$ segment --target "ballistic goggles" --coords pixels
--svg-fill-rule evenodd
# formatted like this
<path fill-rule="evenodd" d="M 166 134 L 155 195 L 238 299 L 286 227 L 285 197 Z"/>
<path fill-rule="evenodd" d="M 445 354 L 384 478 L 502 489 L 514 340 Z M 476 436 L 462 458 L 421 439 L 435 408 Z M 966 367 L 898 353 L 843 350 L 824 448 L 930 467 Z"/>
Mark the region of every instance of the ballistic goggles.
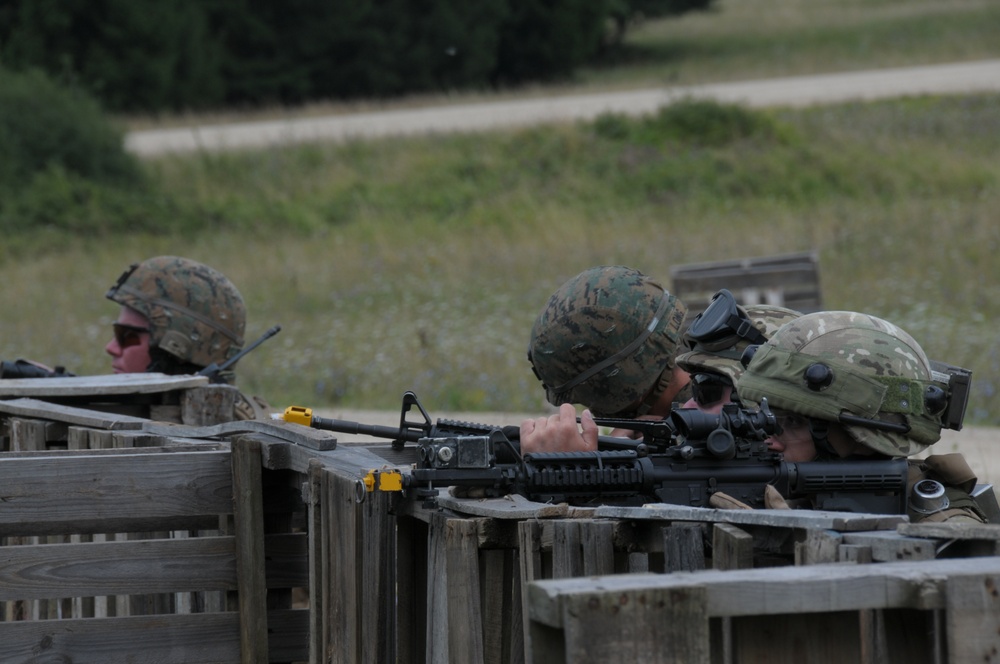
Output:
<path fill-rule="evenodd" d="M 713 297 L 708 307 L 693 320 L 684 335 L 684 342 L 692 350 L 700 350 L 716 352 L 732 348 L 742 340 L 752 345 L 764 343 L 768 340 L 749 318 L 744 310 L 740 308 L 731 292 L 726 289 L 721 289 Z"/>

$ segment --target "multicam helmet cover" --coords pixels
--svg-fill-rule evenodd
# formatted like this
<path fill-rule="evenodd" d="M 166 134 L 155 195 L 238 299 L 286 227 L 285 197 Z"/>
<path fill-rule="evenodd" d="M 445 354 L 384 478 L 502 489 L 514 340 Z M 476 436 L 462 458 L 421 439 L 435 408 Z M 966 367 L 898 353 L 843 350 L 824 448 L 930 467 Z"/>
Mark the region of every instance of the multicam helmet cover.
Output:
<path fill-rule="evenodd" d="M 748 338 L 733 335 L 721 344 L 702 344 L 685 334 L 682 338 L 683 345 L 691 350 L 677 356 L 677 364 L 686 371 L 692 374 L 708 372 L 725 375 L 734 385 L 744 371 L 741 359 L 744 351 L 752 343 Z M 801 316 L 801 312 L 774 305 L 751 305 L 744 307 L 737 307 L 740 312 L 767 340 L 784 324 Z"/>
<path fill-rule="evenodd" d="M 890 456 L 908 456 L 918 453 L 939 440 L 941 427 L 941 405 L 924 398 L 937 384 L 933 379 L 929 360 L 917 342 L 902 329 L 880 318 L 857 312 L 831 311 L 804 315 L 784 325 L 756 352 L 736 386 L 741 399 L 759 402 L 765 398 L 771 407 L 812 418 L 842 423 L 853 439 L 871 449 Z M 883 424 L 908 430 L 906 434 L 884 430 Z"/>
<path fill-rule="evenodd" d="M 159 256 L 129 267 L 107 293 L 106 297 L 117 303 L 135 310 L 147 318 L 150 326 L 150 347 L 163 349 L 183 362 L 201 366 L 222 362 L 239 352 L 243 346 L 246 311 L 242 295 L 224 275 L 210 267 L 186 258 L 171 256 Z"/>
<path fill-rule="evenodd" d="M 635 403 L 651 403 L 669 384 L 686 307 L 657 282 L 635 269 L 619 266 L 602 266 L 586 270 L 564 283 L 552 296 L 536 320 L 531 333 L 528 356 L 536 375 L 543 383 L 549 403 L 556 405 L 567 403 L 584 404 L 599 415 L 616 414 Z"/>

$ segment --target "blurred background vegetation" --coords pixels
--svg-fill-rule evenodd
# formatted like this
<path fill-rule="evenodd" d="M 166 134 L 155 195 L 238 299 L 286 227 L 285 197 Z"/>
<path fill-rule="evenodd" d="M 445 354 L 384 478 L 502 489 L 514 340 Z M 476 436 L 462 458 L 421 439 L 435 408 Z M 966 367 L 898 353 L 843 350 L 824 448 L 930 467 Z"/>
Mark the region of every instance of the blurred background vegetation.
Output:
<path fill-rule="evenodd" d="M 1000 283 L 994 262 L 1000 246 L 1000 95 L 930 96 L 799 109 L 760 110 L 687 100 L 642 119 L 608 115 L 591 122 L 460 135 L 399 138 L 136 160 L 120 148 L 126 119 L 101 110 L 115 105 L 87 87 L 57 76 L 19 70 L 0 74 L 0 153 L 15 157 L 0 160 L 0 358 L 27 357 L 82 373 L 105 373 L 110 365 L 102 351 L 118 308 L 102 296 L 128 263 L 159 254 L 182 254 L 218 267 L 239 286 L 249 305 L 248 340 L 279 322 L 284 331 L 240 363 L 241 387 L 267 397 L 275 406 L 396 408 L 403 390 L 414 389 L 429 410 L 534 411 L 544 409 L 543 395 L 524 357 L 531 323 L 554 289 L 582 269 L 599 264 L 629 264 L 668 283 L 671 265 L 815 249 L 826 307 L 863 311 L 889 319 L 914 334 L 931 357 L 974 370 L 968 422 L 998 425 Z M 592 56 L 548 87 L 503 88 L 503 95 L 744 78 L 997 57 L 1000 7 L 991 2 L 720 0 L 707 12 L 630 22 L 618 47 Z M 187 112 L 166 122 L 198 121 Z M 276 100 L 262 97 L 257 111 Z"/>

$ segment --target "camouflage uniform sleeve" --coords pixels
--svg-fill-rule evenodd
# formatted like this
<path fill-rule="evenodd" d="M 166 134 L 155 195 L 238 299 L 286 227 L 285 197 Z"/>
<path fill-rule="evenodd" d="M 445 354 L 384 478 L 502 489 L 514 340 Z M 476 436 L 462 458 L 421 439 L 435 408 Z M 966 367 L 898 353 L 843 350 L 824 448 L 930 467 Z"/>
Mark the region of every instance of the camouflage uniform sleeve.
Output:
<path fill-rule="evenodd" d="M 977 479 L 967 462 L 961 454 L 932 455 L 922 460 L 911 460 L 909 474 L 909 487 L 923 479 L 930 479 L 938 481 L 944 486 L 949 505 L 946 509 L 930 514 L 926 514 L 909 510 L 911 522 L 987 523 L 987 518 L 969 493 L 975 486 Z"/>

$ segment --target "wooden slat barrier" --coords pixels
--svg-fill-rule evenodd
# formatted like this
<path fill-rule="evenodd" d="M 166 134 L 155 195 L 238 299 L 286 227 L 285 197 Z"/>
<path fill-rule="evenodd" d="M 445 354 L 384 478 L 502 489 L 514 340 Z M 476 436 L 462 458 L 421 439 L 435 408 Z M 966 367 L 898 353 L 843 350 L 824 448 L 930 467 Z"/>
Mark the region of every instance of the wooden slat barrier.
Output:
<path fill-rule="evenodd" d="M 295 444 L 283 432 L 242 434 L 203 441 L 146 433 L 133 422 L 87 414 L 61 406 L 44 419 L 45 406 L 21 401 L 3 421 L 13 450 L 0 455 L 0 591 L 0 661 L 156 662 L 469 662 L 495 664 L 553 661 L 737 662 L 741 661 L 986 662 L 996 640 L 1000 527 L 907 523 L 905 517 L 800 511 L 715 510 L 664 505 L 583 508 L 533 503 L 517 496 L 485 500 L 461 499 L 440 490 L 430 498 L 366 492 L 358 480 L 370 469 L 407 466 L 406 451 L 388 452 L 379 445 L 331 445 L 329 438 Z M 292 593 L 308 587 L 308 600 Z"/>
<path fill-rule="evenodd" d="M 1000 646 L 1000 557 L 988 557 L 870 565 L 830 565 L 659 575 L 631 575 L 540 581 L 530 584 L 527 591 L 533 650 L 529 661 L 551 663 L 625 661 L 695 664 L 723 661 L 765 661 L 778 664 L 805 662 L 947 662 L 993 661 Z M 720 644 L 711 642 L 710 619 L 728 617 L 733 623 L 732 659 L 721 659 Z M 897 631 L 897 639 L 887 643 L 873 638 L 873 621 L 899 618 L 898 611 L 909 621 L 908 629 Z M 930 632 L 925 622 L 936 611 L 944 612 L 943 631 Z"/>
<path fill-rule="evenodd" d="M 729 289 L 741 305 L 764 304 L 782 306 L 806 313 L 822 310 L 822 301 L 817 255 L 813 252 L 797 253 L 700 263 L 694 263 L 674 266 L 671 271 L 672 286 L 670 291 L 688 306 L 687 322 L 691 320 L 706 307 L 714 294 L 721 288 Z"/>
<path fill-rule="evenodd" d="M 268 606 L 268 590 L 308 586 L 306 532 L 264 532 L 261 445 L 250 438 L 233 440 L 232 448 L 174 452 L 155 448 L 0 453 L 0 534 L 7 542 L 0 550 L 0 602 L 6 607 L 0 620 L 0 662 L 37 661 L 37 657 L 72 662 L 288 662 L 308 659 L 309 610 Z M 183 608 L 151 602 L 137 603 L 137 598 L 172 598 L 194 594 L 201 599 Z M 203 613 L 214 604 L 202 599 L 213 594 L 236 594 L 238 610 L 227 610 L 225 601 L 215 604 L 216 613 Z M 232 518 L 236 526 L 231 534 L 219 534 L 220 517 Z M 289 503 L 278 494 L 273 502 L 286 510 Z M 157 615 L 127 615 L 138 611 Z"/>

